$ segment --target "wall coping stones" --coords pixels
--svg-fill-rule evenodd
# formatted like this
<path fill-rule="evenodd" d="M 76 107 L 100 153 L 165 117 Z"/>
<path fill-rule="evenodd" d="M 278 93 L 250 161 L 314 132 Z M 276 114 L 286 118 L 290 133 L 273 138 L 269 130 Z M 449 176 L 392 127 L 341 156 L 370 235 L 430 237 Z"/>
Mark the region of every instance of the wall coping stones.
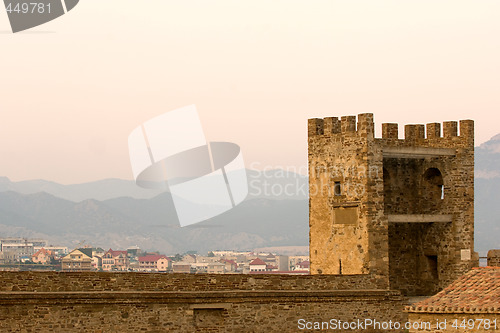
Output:
<path fill-rule="evenodd" d="M 207 303 L 242 303 L 256 301 L 260 303 L 292 302 L 348 302 L 352 300 L 358 301 L 379 299 L 380 300 L 402 300 L 401 292 L 392 290 L 270 290 L 239 290 L 237 291 L 206 291 L 202 292 L 186 291 L 141 292 L 131 291 L 63 292 L 0 292 L 0 305 L 41 304 L 50 305 L 63 304 L 120 304 L 153 303 L 157 304 L 186 303 L 202 304 Z"/>

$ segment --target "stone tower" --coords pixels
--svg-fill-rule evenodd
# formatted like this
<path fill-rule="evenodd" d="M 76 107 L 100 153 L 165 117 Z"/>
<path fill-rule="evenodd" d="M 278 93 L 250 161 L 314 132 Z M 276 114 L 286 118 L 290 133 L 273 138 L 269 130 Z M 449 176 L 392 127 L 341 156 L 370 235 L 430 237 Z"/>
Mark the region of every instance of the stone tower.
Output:
<path fill-rule="evenodd" d="M 478 266 L 478 257 L 474 250 L 474 124 L 472 120 L 461 120 L 458 136 L 458 123 L 454 121 L 444 122 L 441 136 L 441 124 L 435 122 L 425 125 L 405 125 L 405 139 L 398 139 L 398 124 L 388 123 L 382 125 L 382 138 L 374 138 L 373 114 L 367 113 L 356 116 L 330 117 L 322 119 L 308 119 L 308 145 L 310 201 L 309 205 L 311 274 L 367 274 L 379 279 L 385 279 L 390 289 L 400 290 L 407 295 L 430 295 L 443 288 L 474 266 Z"/>

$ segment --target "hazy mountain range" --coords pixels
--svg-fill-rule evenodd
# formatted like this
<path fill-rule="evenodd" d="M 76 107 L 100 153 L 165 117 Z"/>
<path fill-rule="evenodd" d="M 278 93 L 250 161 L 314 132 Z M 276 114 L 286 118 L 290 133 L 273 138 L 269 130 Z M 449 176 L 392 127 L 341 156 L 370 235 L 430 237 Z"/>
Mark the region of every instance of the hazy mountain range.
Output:
<path fill-rule="evenodd" d="M 489 249 L 500 249 L 500 133 L 475 149 L 475 248 L 484 256 Z"/>
<path fill-rule="evenodd" d="M 248 170 L 249 194 L 246 200 L 235 208 L 214 218 L 192 226 L 180 229 L 170 193 L 144 190 L 136 186 L 133 181 L 112 179 L 90 183 L 67 186 L 43 180 L 12 182 L 5 178 L 0 179 L 0 236 L 42 237 L 55 243 L 72 247 L 81 242 L 103 247 L 124 248 L 135 245 L 148 250 L 156 249 L 166 253 L 173 253 L 194 250 L 202 252 L 215 249 L 250 249 L 269 246 L 308 245 L 308 218 L 307 177 L 279 170 L 260 172 Z M 276 189 L 286 189 L 290 190 L 282 194 Z"/>
<path fill-rule="evenodd" d="M 144 189 L 136 185 L 134 181 L 130 180 L 114 179 L 106 179 L 93 182 L 78 184 L 64 185 L 49 181 L 43 180 L 32 180 L 16 182 L 12 182 L 6 177 L 0 177 L 0 192 L 12 191 L 24 194 L 31 194 L 44 192 L 63 199 L 75 202 L 79 202 L 88 199 L 93 199 L 101 201 L 121 197 L 129 197 L 139 199 L 149 199 L 163 193 L 163 190 L 156 190 Z M 250 197 L 255 198 L 269 198 L 278 199 L 291 198 L 287 194 L 278 190 L 280 188 L 285 188 L 291 190 L 294 199 L 307 199 L 308 195 L 308 188 L 307 177 L 298 174 L 292 171 L 282 170 L 271 170 L 263 172 L 252 170 L 247 170 Z"/>
<path fill-rule="evenodd" d="M 147 250 L 158 250 L 170 254 L 192 250 L 203 252 L 213 249 L 250 249 L 273 246 L 308 245 L 308 216 L 307 177 L 282 170 L 262 172 L 248 170 L 249 194 L 246 200 L 235 208 L 214 218 L 192 226 L 179 228 L 170 193 L 139 188 L 130 180 L 109 179 L 88 183 L 72 185 L 63 185 L 43 180 L 12 182 L 6 178 L 0 178 L 0 236 L 40 237 L 47 239 L 52 243 L 72 247 L 81 242 L 104 247 L 120 249 L 135 245 Z M 500 210 L 498 190 L 500 186 L 500 134 L 476 148 L 476 207 L 475 214 L 476 250 L 483 255 L 490 248 L 500 248 Z"/>

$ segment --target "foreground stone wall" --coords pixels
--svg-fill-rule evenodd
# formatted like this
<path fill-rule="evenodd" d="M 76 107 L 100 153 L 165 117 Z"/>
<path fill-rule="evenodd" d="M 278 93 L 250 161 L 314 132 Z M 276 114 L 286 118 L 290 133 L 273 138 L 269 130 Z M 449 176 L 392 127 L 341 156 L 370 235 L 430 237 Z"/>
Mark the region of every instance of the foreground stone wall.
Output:
<path fill-rule="evenodd" d="M 397 321 L 402 322 L 407 319 L 403 311 L 403 300 L 399 292 L 379 289 L 351 289 L 357 287 L 375 287 L 376 281 L 350 276 L 341 276 L 210 275 L 119 273 L 1 272 L 0 276 L 2 283 L 0 294 L 0 332 L 138 332 L 142 331 L 155 332 L 297 332 L 301 324 L 305 327 L 314 327 L 315 323 L 328 323 L 332 320 L 350 321 L 370 319 L 380 322 Z M 364 328 L 348 332 L 381 332 L 383 329 Z"/>
<path fill-rule="evenodd" d="M 352 275 L 334 276 L 330 275 L 318 276 L 303 275 L 299 277 L 290 275 L 262 274 L 257 275 L 225 274 L 187 274 L 141 273 L 131 272 L 127 273 L 95 272 L 0 272 L 0 291 L 54 292 L 71 291 L 215 291 L 238 290 L 322 290 L 371 289 L 384 289 L 384 283 L 368 276 Z"/>

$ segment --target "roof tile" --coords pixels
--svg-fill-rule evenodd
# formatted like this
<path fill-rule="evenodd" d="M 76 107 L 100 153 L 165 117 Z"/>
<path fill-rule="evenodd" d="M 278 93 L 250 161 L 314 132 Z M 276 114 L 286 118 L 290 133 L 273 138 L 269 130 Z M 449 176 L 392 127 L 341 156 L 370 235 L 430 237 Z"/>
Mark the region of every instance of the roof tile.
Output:
<path fill-rule="evenodd" d="M 404 309 L 408 312 L 443 313 L 445 312 L 462 313 L 500 313 L 500 267 L 477 267 L 462 276 L 440 292 L 435 295 Z"/>

